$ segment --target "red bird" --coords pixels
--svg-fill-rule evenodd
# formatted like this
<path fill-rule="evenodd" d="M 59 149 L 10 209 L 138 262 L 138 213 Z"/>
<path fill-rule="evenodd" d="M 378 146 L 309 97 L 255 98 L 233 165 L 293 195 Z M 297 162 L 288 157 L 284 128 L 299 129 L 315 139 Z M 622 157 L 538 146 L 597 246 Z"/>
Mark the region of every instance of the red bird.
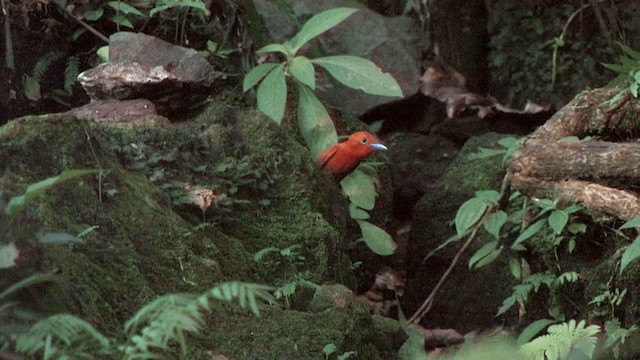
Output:
<path fill-rule="evenodd" d="M 387 150 L 387 147 L 381 143 L 376 136 L 366 131 L 359 131 L 354 133 L 344 142 L 333 145 L 323 151 L 317 159 L 318 166 L 323 170 L 332 173 L 338 182 L 358 167 L 362 160 L 369 156 L 377 150 Z"/>

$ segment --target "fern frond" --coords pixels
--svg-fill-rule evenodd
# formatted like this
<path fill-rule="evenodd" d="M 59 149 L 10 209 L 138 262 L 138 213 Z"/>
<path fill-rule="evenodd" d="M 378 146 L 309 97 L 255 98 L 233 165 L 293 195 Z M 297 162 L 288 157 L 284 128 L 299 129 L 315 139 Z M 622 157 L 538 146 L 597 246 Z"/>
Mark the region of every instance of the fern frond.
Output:
<path fill-rule="evenodd" d="M 74 85 L 79 74 L 79 70 L 80 62 L 78 56 L 74 55 L 68 58 L 65 69 L 64 74 L 65 81 L 64 82 L 64 89 L 68 94 L 72 94 L 72 89 Z"/>
<path fill-rule="evenodd" d="M 596 336 L 600 331 L 599 325 L 591 325 L 587 327 L 584 320 L 577 322 L 573 319 L 565 323 L 552 325 L 548 329 L 548 335 L 541 336 L 522 346 L 521 350 L 526 357 L 533 360 L 558 359 L 568 359 L 570 354 L 581 354 L 580 358 L 591 358 L 595 349 L 597 340 Z"/>
<path fill-rule="evenodd" d="M 52 51 L 47 53 L 46 53 L 40 57 L 34 66 L 32 76 L 35 80 L 39 83 L 44 75 L 51 66 L 55 62 L 63 58 L 64 53 L 57 51 Z"/>
<path fill-rule="evenodd" d="M 241 308 L 246 309 L 248 307 L 256 316 L 260 315 L 258 304 L 258 300 L 271 304 L 277 303 L 271 293 L 275 289 L 269 286 L 258 284 L 239 282 L 227 282 L 218 285 L 206 293 L 200 296 L 198 300 L 199 304 L 205 309 L 209 309 L 209 299 L 212 298 L 224 302 L 231 303 L 236 297 Z"/>
<path fill-rule="evenodd" d="M 60 358 L 65 356 L 68 358 L 93 358 L 96 354 L 109 352 L 110 341 L 90 324 L 83 320 L 72 315 L 66 314 L 60 314 L 51 316 L 39 321 L 35 324 L 26 332 L 16 336 L 16 350 L 20 353 L 33 354 L 44 353 L 43 358 Z"/>

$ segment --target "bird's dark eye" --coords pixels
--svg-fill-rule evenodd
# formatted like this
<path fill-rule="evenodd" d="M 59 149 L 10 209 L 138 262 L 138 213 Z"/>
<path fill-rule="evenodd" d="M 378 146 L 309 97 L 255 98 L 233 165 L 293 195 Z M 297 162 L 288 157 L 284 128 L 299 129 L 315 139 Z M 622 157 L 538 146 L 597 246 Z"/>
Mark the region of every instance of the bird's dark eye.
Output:
<path fill-rule="evenodd" d="M 368 140 L 366 139 L 368 138 L 364 137 L 361 139 L 361 143 L 366 144 Z"/>

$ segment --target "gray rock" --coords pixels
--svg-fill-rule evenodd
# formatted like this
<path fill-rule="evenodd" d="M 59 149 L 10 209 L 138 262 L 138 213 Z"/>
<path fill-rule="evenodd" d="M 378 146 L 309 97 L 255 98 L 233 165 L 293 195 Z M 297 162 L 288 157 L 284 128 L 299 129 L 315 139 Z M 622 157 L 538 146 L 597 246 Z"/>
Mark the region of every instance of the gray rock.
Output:
<path fill-rule="evenodd" d="M 154 37 L 140 33 L 120 32 L 110 36 L 109 62 L 99 65 L 80 74 L 78 80 L 92 100 L 129 99 L 145 98 L 153 101 L 161 111 L 186 109 L 207 97 L 210 88 L 220 75 L 205 59 L 194 50 L 174 45 Z"/>

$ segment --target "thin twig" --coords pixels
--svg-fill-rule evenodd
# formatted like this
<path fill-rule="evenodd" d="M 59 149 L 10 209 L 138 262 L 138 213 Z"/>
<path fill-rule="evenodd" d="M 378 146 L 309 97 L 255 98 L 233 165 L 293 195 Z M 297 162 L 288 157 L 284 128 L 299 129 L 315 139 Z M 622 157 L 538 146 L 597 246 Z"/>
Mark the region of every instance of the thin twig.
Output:
<path fill-rule="evenodd" d="M 5 56 L 5 61 L 6 67 L 10 70 L 15 71 L 15 63 L 14 52 L 13 48 L 11 31 L 10 18 L 8 10 L 6 6 L 5 0 L 0 0 L 0 5 L 3 15 L 5 19 L 4 25 L 5 39 L 5 49 L 6 47 Z"/>
<path fill-rule="evenodd" d="M 469 237 L 454 257 L 451 263 L 431 292 L 427 298 L 414 314 L 409 318 L 408 323 L 419 323 L 424 316 L 429 312 L 436 294 L 459 260 L 460 257 L 475 238 L 479 230 L 488 216 L 494 210 L 494 206 L 487 208 L 483 216 L 475 226 Z"/>
<path fill-rule="evenodd" d="M 91 26 L 72 14 L 64 7 L 57 2 L 53 1 L 54 4 L 62 11 L 67 15 L 77 22 L 82 26 L 102 40 L 106 43 L 109 44 L 109 40 L 107 37 Z"/>

